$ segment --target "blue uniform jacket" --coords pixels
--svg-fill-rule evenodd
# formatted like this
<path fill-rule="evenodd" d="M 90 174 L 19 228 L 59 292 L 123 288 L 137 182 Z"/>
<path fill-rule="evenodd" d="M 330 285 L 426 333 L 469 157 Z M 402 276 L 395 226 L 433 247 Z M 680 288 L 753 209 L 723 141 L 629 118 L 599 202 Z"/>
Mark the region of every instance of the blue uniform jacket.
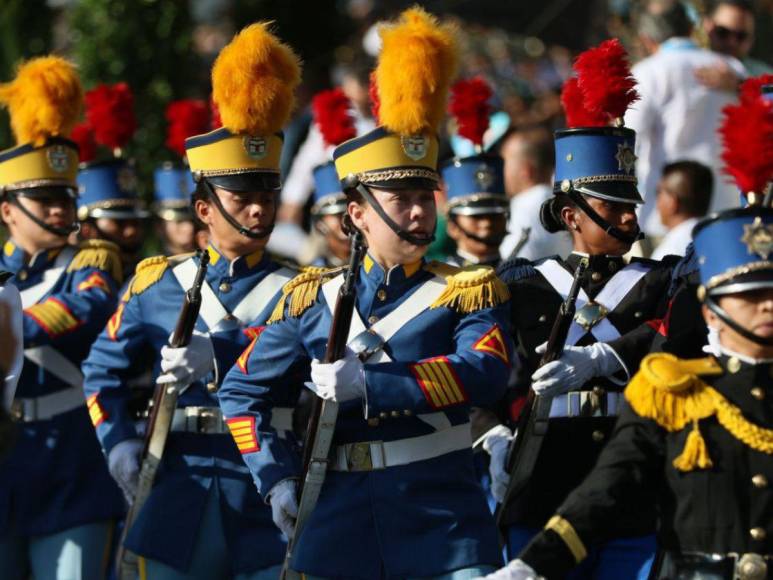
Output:
<path fill-rule="evenodd" d="M 17 423 L 17 438 L 10 455 L 0 463 L 0 534 L 12 532 L 23 535 L 47 535 L 85 524 L 120 517 L 124 510 L 122 496 L 109 474 L 91 425 L 84 397 L 82 405 L 47 419 Z M 23 319 L 24 347 L 52 347 L 78 369 L 88 352 L 89 347 L 115 308 L 119 283 L 114 277 L 120 273 L 120 261 L 112 246 L 101 242 L 85 242 L 80 249 L 68 247 L 38 253 L 26 263 L 23 250 L 8 240 L 0 257 L 0 268 L 15 273 L 12 281 L 23 295 L 54 276 L 50 274 L 61 268 L 54 284 L 25 309 Z M 53 373 L 25 358 L 16 393 L 16 399 L 34 399 L 78 388 L 66 382 Z"/>
<path fill-rule="evenodd" d="M 249 572 L 281 563 L 286 542 L 272 521 L 270 511 L 255 492 L 248 472 L 230 435 L 171 432 L 152 493 L 127 537 L 127 547 L 138 554 L 186 571 L 192 554 L 208 494 L 212 490 L 219 494 L 222 520 L 234 573 Z M 94 345 L 84 367 L 86 393 L 95 409 L 92 413 L 98 437 L 106 455 L 121 441 L 139 437 L 128 407 L 130 397 L 129 380 L 138 368 L 153 368 L 153 382 L 160 372 L 160 350 L 167 343 L 174 329 L 184 298 L 184 291 L 172 269 L 184 260 L 199 261 L 194 255 L 169 258 L 152 258 L 139 265 L 133 282 L 118 309 Z M 250 327 L 226 320 L 211 333 L 218 377 L 211 375 L 187 389 L 178 400 L 178 408 L 190 406 L 217 406 L 217 398 L 204 387 L 207 383 L 222 379 L 258 330 L 261 322 L 270 314 L 280 293 L 276 292 L 266 304 L 255 306 L 261 313 Z M 250 290 L 281 266 L 260 253 L 244 256 L 230 262 L 211 246 L 206 282 L 228 312 L 232 312 Z M 201 313 L 196 328 L 202 331 L 209 331 Z"/>
<path fill-rule="evenodd" d="M 404 324 L 384 347 L 392 362 L 365 363 L 366 400 L 351 401 L 340 405 L 333 445 L 369 441 L 390 441 L 431 434 L 439 429 L 468 423 L 470 406 L 495 400 L 504 393 L 511 359 L 511 341 L 503 334 L 507 312 L 506 292 L 488 267 L 465 273 L 452 266 L 422 263 L 396 267 L 387 272 L 367 256 L 357 284 L 356 308 L 362 320 L 371 323 L 410 302 L 415 291 L 440 268 L 447 274 L 446 297 Z M 372 471 L 345 472 L 329 471 L 317 506 L 296 545 L 292 568 L 315 576 L 361 578 L 432 576 L 478 564 L 498 565 L 501 559 L 494 523 L 474 474 L 471 448 L 463 448 L 434 458 Z M 249 437 L 240 432 L 240 448 L 263 497 L 280 481 L 301 476 L 300 456 L 270 425 L 273 407 L 294 404 L 298 394 L 287 387 L 287 377 L 308 372 L 310 358 L 323 359 L 332 317 L 323 292 L 301 285 L 292 292 L 284 319 L 266 327 L 252 347 L 245 365 L 231 369 L 218 394 L 224 414 L 240 425 L 253 424 Z M 486 307 L 486 299 L 460 313 L 461 279 L 469 275 L 471 295 L 500 295 Z M 317 297 L 300 316 L 291 315 L 296 294 Z"/>

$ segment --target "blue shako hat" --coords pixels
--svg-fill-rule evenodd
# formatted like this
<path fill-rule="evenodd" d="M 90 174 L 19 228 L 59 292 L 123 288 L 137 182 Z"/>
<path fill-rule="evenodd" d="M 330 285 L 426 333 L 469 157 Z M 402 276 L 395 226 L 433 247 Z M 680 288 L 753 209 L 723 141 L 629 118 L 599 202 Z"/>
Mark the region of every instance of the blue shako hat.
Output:
<path fill-rule="evenodd" d="M 194 219 L 191 205 L 192 195 L 195 188 L 195 183 L 189 168 L 176 165 L 171 162 L 166 162 L 154 170 L 154 198 L 153 211 L 157 217 L 166 221 L 186 221 Z"/>
<path fill-rule="evenodd" d="M 509 205 L 504 186 L 504 162 L 501 157 L 488 155 L 476 155 L 471 157 L 461 158 L 455 158 L 448 161 L 441 167 L 442 178 L 447 187 L 448 210 L 451 215 L 465 215 L 470 216 L 492 214 L 503 214 L 508 212 Z"/>
<path fill-rule="evenodd" d="M 78 207 L 78 220 L 84 220 L 90 218 L 97 219 L 101 218 L 122 219 L 140 219 L 145 218 L 149 215 L 137 193 L 137 177 L 133 164 L 125 159 L 117 158 L 111 160 L 82 164 L 78 173 L 77 180 L 79 190 Z"/>
<path fill-rule="evenodd" d="M 346 197 L 342 190 L 341 182 L 336 171 L 335 165 L 332 161 L 316 167 L 313 171 L 313 176 L 315 185 L 315 189 L 313 193 L 313 205 L 311 209 L 311 213 L 313 217 L 320 217 L 324 215 L 340 214 L 346 212 L 347 202 Z"/>

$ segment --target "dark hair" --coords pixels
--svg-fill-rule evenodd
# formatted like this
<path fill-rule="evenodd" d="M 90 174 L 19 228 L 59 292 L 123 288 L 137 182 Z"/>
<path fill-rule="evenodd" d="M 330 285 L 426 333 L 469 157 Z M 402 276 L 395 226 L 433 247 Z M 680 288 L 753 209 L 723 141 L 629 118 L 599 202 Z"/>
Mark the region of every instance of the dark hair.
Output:
<path fill-rule="evenodd" d="M 540 208 L 540 221 L 544 228 L 550 233 L 556 233 L 565 230 L 569 230 L 561 215 L 562 210 L 566 207 L 576 207 L 576 205 L 565 193 L 557 193 L 554 197 L 543 202 Z"/>
<path fill-rule="evenodd" d="M 694 217 L 702 217 L 708 213 L 713 193 L 714 178 L 710 168 L 698 162 L 690 160 L 684 160 L 667 164 L 663 169 L 661 177 L 665 178 L 674 173 L 679 173 L 682 177 L 682 181 L 677 189 L 669 191 L 678 201 L 682 213 Z"/>
<path fill-rule="evenodd" d="M 712 17 L 721 6 L 729 6 L 734 7 L 754 15 L 754 8 L 753 3 L 749 0 L 715 0 L 710 3 L 710 8 L 708 12 Z"/>
<path fill-rule="evenodd" d="M 511 127 L 500 141 L 499 152 L 501 157 L 506 142 L 513 136 L 517 136 L 521 138 L 520 154 L 532 164 L 541 178 L 549 180 L 555 166 L 555 153 L 553 137 L 551 131 L 543 125 L 532 125 L 521 127 Z"/>
<path fill-rule="evenodd" d="M 689 36 L 692 29 L 692 24 L 685 8 L 681 2 L 672 0 L 650 0 L 645 9 L 639 16 L 637 27 L 639 33 L 659 44 L 673 37 Z"/>

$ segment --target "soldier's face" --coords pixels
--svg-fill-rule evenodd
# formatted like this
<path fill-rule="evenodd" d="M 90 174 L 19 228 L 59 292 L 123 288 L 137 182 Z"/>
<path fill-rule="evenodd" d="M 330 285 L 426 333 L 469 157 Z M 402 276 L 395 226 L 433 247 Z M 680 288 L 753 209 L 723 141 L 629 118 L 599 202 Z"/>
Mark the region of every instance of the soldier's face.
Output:
<path fill-rule="evenodd" d="M 163 232 L 163 236 L 170 250 L 174 253 L 181 253 L 193 251 L 195 249 L 194 228 L 194 222 L 189 220 L 171 221 L 165 220 L 162 222 Z"/>
<path fill-rule="evenodd" d="M 66 241 L 68 235 L 60 236 L 48 231 L 37 224 L 12 203 L 6 201 L 2 202 L 2 216 L 9 229 L 11 236 L 18 241 L 28 240 L 40 249 L 57 247 Z M 31 198 L 24 196 L 19 196 L 19 203 L 31 214 L 46 224 L 58 228 L 65 228 L 74 222 L 76 212 L 75 203 L 72 199 L 62 196 Z"/>
<path fill-rule="evenodd" d="M 250 192 L 233 192 L 214 186 L 215 193 L 219 198 L 224 210 L 241 225 L 256 233 L 263 231 L 271 226 L 275 220 L 277 194 L 273 192 L 262 191 Z M 248 254 L 264 247 L 267 243 L 268 237 L 255 239 L 241 234 L 229 223 L 212 202 L 199 200 L 195 204 L 196 211 L 200 220 L 208 226 L 211 241 L 222 251 L 242 255 Z"/>
<path fill-rule="evenodd" d="M 409 263 L 419 260 L 426 252 L 428 246 L 413 244 L 400 238 L 381 218 L 368 203 L 351 202 L 348 208 L 349 214 L 355 226 L 364 233 L 370 252 L 385 266 Z M 383 190 L 371 188 L 372 193 L 389 217 L 403 230 L 419 238 L 429 238 L 433 235 L 436 222 L 436 208 L 434 191 L 421 189 Z"/>
<path fill-rule="evenodd" d="M 501 239 L 504 235 L 507 224 L 506 214 L 484 214 L 476 216 L 470 216 L 456 215 L 456 223 L 450 220 L 447 227 L 449 235 L 457 244 L 460 249 L 479 257 L 487 257 L 497 250 L 496 246 L 491 246 L 468 236 L 465 231 L 479 238 L 488 239 Z"/>
<path fill-rule="evenodd" d="M 763 338 L 773 338 L 773 289 L 762 289 L 723 296 L 718 299 L 719 306 L 736 322 L 744 328 Z M 726 325 L 712 312 L 705 305 L 703 309 L 704 317 L 708 325 L 719 330 L 719 339 L 721 344 L 728 349 L 741 354 L 746 354 L 755 358 L 773 358 L 773 347 L 763 347 L 745 338 Z"/>
<path fill-rule="evenodd" d="M 98 229 L 106 235 L 109 240 L 113 241 L 124 251 L 132 254 L 138 252 L 142 245 L 143 239 L 143 229 L 141 221 L 133 218 L 127 219 L 97 218 L 96 223 Z"/>
<path fill-rule="evenodd" d="M 581 210 L 574 208 L 565 208 L 563 215 L 574 238 L 575 249 L 593 255 L 605 254 L 610 255 L 623 255 L 630 250 L 631 244 L 622 241 L 608 234 Z M 609 224 L 632 236 L 638 231 L 638 223 L 635 205 L 608 201 L 588 196 L 585 201 Z"/>

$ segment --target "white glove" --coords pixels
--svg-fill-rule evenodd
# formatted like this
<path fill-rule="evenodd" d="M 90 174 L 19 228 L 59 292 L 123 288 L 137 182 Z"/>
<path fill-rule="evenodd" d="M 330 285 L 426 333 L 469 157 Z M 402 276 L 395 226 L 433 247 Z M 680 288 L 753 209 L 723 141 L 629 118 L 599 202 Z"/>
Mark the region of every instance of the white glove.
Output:
<path fill-rule="evenodd" d="M 137 490 L 140 467 L 140 460 L 143 447 L 143 441 L 139 439 L 127 439 L 119 443 L 112 448 L 108 456 L 108 464 L 109 472 L 116 482 L 123 493 L 129 506 L 133 503 Z"/>
<path fill-rule="evenodd" d="M 514 433 L 504 425 L 499 425 L 492 429 L 487 433 L 482 445 L 484 450 L 489 453 L 490 457 L 489 471 L 491 479 L 491 493 L 497 503 L 503 503 L 510 479 L 510 475 L 506 470 L 507 457 L 511 442 L 514 437 Z"/>
<path fill-rule="evenodd" d="M 272 512 L 272 518 L 275 524 L 285 535 L 290 540 L 294 535 L 296 519 L 298 515 L 297 488 L 297 483 L 293 480 L 283 480 L 274 486 L 269 492 L 268 497 Z"/>
<path fill-rule="evenodd" d="M 365 381 L 363 364 L 354 353 L 348 353 L 345 357 L 333 363 L 323 363 L 316 359 L 311 362 L 311 377 L 312 383 L 305 384 L 322 399 L 334 401 L 340 403 L 360 398 L 365 395 Z"/>
<path fill-rule="evenodd" d="M 621 370 L 625 370 L 614 350 L 608 344 L 599 342 L 585 347 L 567 346 L 559 359 L 543 366 L 532 374 L 532 387 L 537 395 L 553 397 L 569 391 L 578 389 L 593 377 L 608 377 Z M 544 353 L 546 348 L 546 342 L 535 349 L 538 354 Z"/>
<path fill-rule="evenodd" d="M 485 580 L 542 580 L 543 577 L 539 576 L 534 569 L 520 559 L 512 560 L 506 567 L 500 569 L 493 573 L 482 578 Z"/>
<path fill-rule="evenodd" d="M 189 385 L 205 376 L 214 369 L 214 351 L 211 340 L 207 334 L 194 331 L 190 342 L 186 347 L 174 348 L 167 345 L 161 348 L 161 368 L 162 374 L 156 379 L 156 384 L 173 384 L 183 387 Z"/>

